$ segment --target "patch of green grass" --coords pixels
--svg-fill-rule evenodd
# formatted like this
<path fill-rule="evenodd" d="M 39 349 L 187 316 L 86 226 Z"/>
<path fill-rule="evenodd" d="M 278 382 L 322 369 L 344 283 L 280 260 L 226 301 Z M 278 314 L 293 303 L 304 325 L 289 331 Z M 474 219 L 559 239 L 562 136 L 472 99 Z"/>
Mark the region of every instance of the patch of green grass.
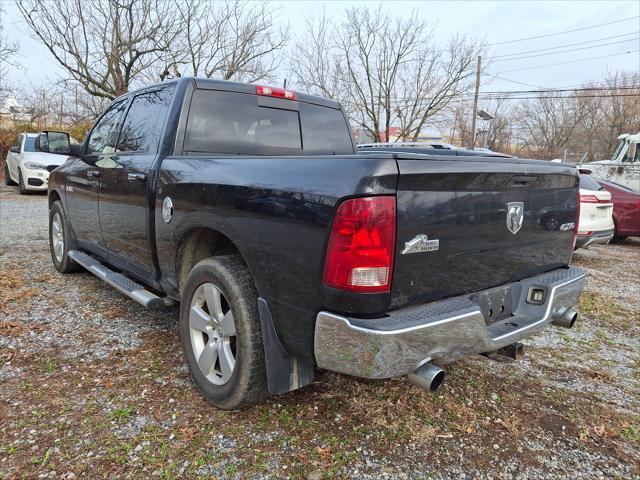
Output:
<path fill-rule="evenodd" d="M 128 454 L 134 449 L 133 445 L 127 442 L 123 442 L 118 444 L 107 447 L 106 451 L 109 459 L 116 462 L 123 464 L 129 461 Z"/>
<path fill-rule="evenodd" d="M 228 476 L 233 476 L 237 473 L 238 467 L 236 464 L 230 464 L 226 467 L 225 472 Z"/>
<path fill-rule="evenodd" d="M 176 477 L 172 471 L 175 470 L 175 463 L 172 462 L 171 464 L 163 468 L 161 472 L 161 478 L 166 480 L 170 480 L 176 478 Z"/>
<path fill-rule="evenodd" d="M 56 361 L 53 359 L 49 359 L 49 358 L 44 361 L 44 363 L 43 368 L 45 373 L 50 374 L 54 372 L 58 366 Z"/>
<path fill-rule="evenodd" d="M 629 427 L 622 429 L 620 432 L 621 437 L 636 442 L 640 442 L 640 427 L 636 426 L 629 426 Z"/>
<path fill-rule="evenodd" d="M 279 423 L 286 426 L 292 424 L 294 420 L 294 415 L 289 411 L 286 408 L 282 410 L 278 416 Z"/>
<path fill-rule="evenodd" d="M 118 407 L 110 412 L 107 416 L 108 419 L 113 421 L 114 420 L 122 423 L 126 421 L 135 413 L 135 409 L 132 407 Z"/>
<path fill-rule="evenodd" d="M 35 465 L 44 466 L 49 462 L 51 455 L 51 449 L 47 449 L 47 450 L 42 457 L 32 457 L 29 461 L 30 464 Z"/>
<path fill-rule="evenodd" d="M 595 335 L 598 339 L 603 341 L 606 344 L 610 346 L 615 346 L 616 344 L 617 343 L 610 339 L 608 334 L 604 330 L 600 329 L 598 329 L 595 333 Z"/>
<path fill-rule="evenodd" d="M 9 445 L 9 446 L 3 448 L 2 450 L 8 455 L 15 455 L 19 450 L 17 446 L 13 445 Z"/>
<path fill-rule="evenodd" d="M 585 291 L 581 297 L 578 309 L 582 314 L 609 325 L 623 331 L 627 331 L 635 327 L 640 318 L 637 314 L 622 307 L 614 298 L 604 295 L 598 293 Z"/>

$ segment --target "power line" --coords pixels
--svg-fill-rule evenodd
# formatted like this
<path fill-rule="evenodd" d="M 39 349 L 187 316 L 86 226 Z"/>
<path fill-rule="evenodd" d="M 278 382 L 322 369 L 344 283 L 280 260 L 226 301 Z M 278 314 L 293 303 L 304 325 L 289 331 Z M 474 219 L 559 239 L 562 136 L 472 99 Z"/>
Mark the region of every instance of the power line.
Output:
<path fill-rule="evenodd" d="M 492 97 L 482 98 L 485 100 L 515 100 L 538 99 L 563 99 L 586 98 L 601 98 L 624 97 L 639 97 L 640 99 L 640 94 L 636 93 L 632 94 L 612 94 L 605 95 L 584 95 L 562 96 L 539 96 L 517 97 Z"/>
<path fill-rule="evenodd" d="M 553 88 L 533 90 L 515 90 L 505 91 L 483 92 L 479 92 L 484 95 L 493 94 L 512 94 L 535 93 L 564 93 L 571 92 L 594 91 L 606 91 L 629 90 L 638 90 L 640 93 L 640 85 L 638 86 L 619 86 L 603 87 L 587 86 L 576 88 Z"/>
<path fill-rule="evenodd" d="M 485 73 L 482 75 L 505 81 L 526 86 L 543 89 L 544 87 L 537 85 L 530 84 L 523 82 L 513 80 L 487 73 Z"/>
<path fill-rule="evenodd" d="M 633 38 L 619 41 L 581 47 L 572 49 L 553 52 L 540 53 L 531 55 L 523 56 L 512 58 L 500 58 L 496 60 L 493 60 L 493 62 L 511 61 L 532 58 L 536 57 L 552 55 L 568 53 L 578 51 L 595 48 L 606 46 L 614 45 L 639 40 L 640 37 Z"/>
<path fill-rule="evenodd" d="M 636 31 L 628 33 L 606 37 L 604 37 L 597 39 L 558 46 L 531 50 L 515 53 L 500 55 L 493 59 L 501 59 L 507 57 L 517 56 L 540 52 L 545 51 L 553 50 L 587 44 L 595 43 L 599 41 L 609 40 L 613 39 L 627 36 L 632 35 L 636 35 L 640 32 Z"/>
<path fill-rule="evenodd" d="M 623 22 L 640 18 L 637 14 L 636 16 L 629 17 L 613 21 L 570 30 L 547 34 L 540 35 L 505 41 L 488 44 L 488 46 L 491 46 L 507 44 L 531 40 L 536 39 L 549 37 L 591 29 Z"/>
<path fill-rule="evenodd" d="M 630 76 L 629 78 L 625 78 L 623 82 L 619 83 L 612 87 L 610 83 L 606 81 L 596 82 L 584 82 L 580 84 L 552 87 L 548 87 L 526 83 L 487 73 L 482 74 L 482 75 L 512 83 L 536 88 L 542 90 L 557 90 L 566 89 L 583 88 L 606 89 L 610 88 L 614 90 L 620 87 L 640 88 L 640 75 Z"/>
<path fill-rule="evenodd" d="M 563 100 L 579 98 L 609 98 L 632 97 L 640 97 L 640 95 L 636 93 L 629 94 L 627 93 L 612 93 L 610 94 L 584 95 L 574 95 L 570 96 L 562 95 L 547 95 L 543 96 L 539 95 L 519 96 L 521 97 L 511 96 L 488 96 L 486 97 L 480 96 L 479 99 L 484 101 L 493 100 L 528 100 L 551 99 L 563 99 Z M 457 103 L 470 102 L 472 98 L 452 98 L 448 103 Z M 340 101 L 344 105 L 349 105 L 354 106 L 361 109 L 361 105 L 352 101 Z M 406 101 L 413 101 L 409 99 L 403 99 Z"/>
<path fill-rule="evenodd" d="M 640 48 L 636 50 L 631 50 L 623 52 L 612 54 L 599 56 L 580 59 L 575 60 L 549 64 L 539 65 L 521 68 L 502 71 L 496 73 L 498 74 L 515 72 L 534 69 L 542 68 L 551 66 L 564 65 L 572 63 L 578 63 L 578 62 L 594 60 L 611 57 L 629 54 L 629 53 L 633 53 L 640 52 Z"/>
<path fill-rule="evenodd" d="M 560 86 L 555 88 L 572 88 L 585 86 L 596 86 L 600 85 L 604 87 L 610 86 L 610 83 L 607 81 L 602 81 L 600 82 L 584 82 L 581 84 L 576 84 L 565 86 Z M 632 82 L 638 82 L 640 79 L 640 75 L 632 75 L 622 81 L 619 85 L 624 86 L 633 86 L 638 84 Z"/>

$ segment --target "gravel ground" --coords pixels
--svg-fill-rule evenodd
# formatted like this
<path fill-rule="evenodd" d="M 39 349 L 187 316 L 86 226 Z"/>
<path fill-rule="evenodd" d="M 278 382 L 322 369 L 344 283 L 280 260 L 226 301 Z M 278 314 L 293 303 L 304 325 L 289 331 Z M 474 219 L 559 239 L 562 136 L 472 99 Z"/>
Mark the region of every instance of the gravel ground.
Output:
<path fill-rule="evenodd" d="M 581 320 L 573 330 L 550 328 L 527 341 L 527 354 L 521 362 L 505 365 L 475 356 L 447 366 L 448 379 L 435 396 L 412 387 L 406 380 L 365 381 L 330 373 L 320 374 L 313 385 L 240 412 L 222 412 L 208 405 L 193 388 L 181 356 L 176 325 L 177 310 L 147 311 L 87 273 L 61 276 L 53 269 L 48 252 L 46 196 L 18 196 L 14 187 L 0 187 L 0 479 L 19 478 L 310 478 L 398 479 L 501 478 L 640 478 L 640 239 L 634 238 L 621 243 L 577 251 L 573 262 L 589 271 L 589 283 L 580 305 Z"/>

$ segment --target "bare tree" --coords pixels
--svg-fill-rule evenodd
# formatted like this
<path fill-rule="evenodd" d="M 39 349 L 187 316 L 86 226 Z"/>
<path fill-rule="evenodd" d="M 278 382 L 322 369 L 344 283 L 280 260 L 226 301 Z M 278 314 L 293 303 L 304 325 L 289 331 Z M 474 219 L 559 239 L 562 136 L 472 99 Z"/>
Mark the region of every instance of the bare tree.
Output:
<path fill-rule="evenodd" d="M 575 103 L 571 97 L 562 98 L 558 95 L 552 95 L 548 93 L 541 93 L 538 98 L 525 101 L 519 105 L 517 110 L 520 129 L 519 136 L 522 143 L 527 149 L 530 155 L 534 157 L 550 159 L 551 158 L 562 157 L 562 151 L 569 141 L 579 120 L 578 113 Z"/>
<path fill-rule="evenodd" d="M 469 78 L 473 76 L 475 58 L 484 48 L 481 42 L 472 42 L 460 37 L 452 39 L 444 50 L 438 50 L 432 44 L 432 28 L 414 12 L 407 18 L 392 18 L 381 10 L 365 8 L 347 8 L 343 23 L 330 22 L 324 15 L 318 19 L 308 19 L 304 39 L 297 42 L 295 52 L 290 61 L 292 73 L 296 84 L 311 92 L 339 99 L 349 113 L 351 120 L 374 140 L 389 139 L 392 126 L 398 126 L 400 139 L 417 139 L 430 121 L 447 107 L 451 100 L 469 88 Z"/>
<path fill-rule="evenodd" d="M 330 98 L 337 99 L 343 102 L 349 102 L 348 88 L 349 83 L 345 81 L 345 74 L 335 43 L 332 38 L 335 33 L 335 28 L 324 12 L 319 17 L 306 17 L 305 22 L 305 34 L 297 40 L 288 60 L 289 68 L 295 84 L 306 92 Z"/>
<path fill-rule="evenodd" d="M 608 130 L 602 137 L 602 146 L 606 152 L 612 153 L 617 141 L 617 136 L 623 133 L 638 133 L 640 122 L 640 77 L 637 72 L 616 72 L 607 74 L 604 83 L 607 88 L 602 92 L 603 98 L 603 105 L 605 120 Z"/>
<path fill-rule="evenodd" d="M 111 99 L 126 92 L 133 83 L 154 66 L 160 54 L 167 50 L 176 34 L 175 17 L 170 3 L 163 0 L 60 0 L 53 2 L 42 0 L 19 0 L 17 5 L 33 37 L 41 41 L 60 65 L 91 95 Z"/>
<path fill-rule="evenodd" d="M 258 4 L 236 0 L 213 2 L 205 0 L 176 1 L 175 6 L 180 27 L 178 35 L 163 55 L 165 67 L 164 74 L 178 76 L 184 74 L 250 82 L 272 77 L 279 66 L 281 59 L 280 52 L 285 45 L 288 37 L 287 27 L 275 28 L 273 7 L 267 3 Z"/>
<path fill-rule="evenodd" d="M 408 71 L 409 81 L 404 80 L 402 85 L 409 85 L 401 90 L 407 101 L 406 105 L 398 111 L 402 128 L 401 136 L 416 141 L 428 120 L 442 112 L 449 106 L 452 100 L 457 100 L 472 89 L 475 72 L 476 59 L 484 50 L 484 45 L 457 35 L 450 40 L 445 51 L 431 50 L 425 51 L 416 63 L 414 71 Z"/>
<path fill-rule="evenodd" d="M 587 160 L 594 160 L 598 152 L 602 147 L 603 133 L 605 138 L 607 134 L 607 122 L 605 116 L 605 103 L 602 98 L 600 90 L 590 90 L 587 95 L 579 95 L 575 97 L 575 105 L 577 114 L 578 122 L 573 132 L 572 138 L 568 142 L 568 146 L 573 149 L 580 152 L 584 152 Z"/>
<path fill-rule="evenodd" d="M 481 109 L 493 114 L 494 119 L 487 121 L 483 121 L 479 124 L 478 133 L 480 140 L 477 146 L 486 145 L 489 149 L 505 153 L 511 153 L 514 134 L 514 129 L 518 127 L 511 103 L 503 98 L 481 100 Z M 448 116 L 451 127 L 450 139 L 452 143 L 463 146 L 470 146 L 473 140 L 473 136 L 471 120 L 472 110 L 472 100 L 465 100 L 453 103 L 454 107 Z"/>
<path fill-rule="evenodd" d="M 18 51 L 18 44 L 14 42 L 9 41 L 8 37 L 4 34 L 4 8 L 0 3 L 0 96 L 7 88 L 5 81 L 7 70 L 7 66 L 16 66 L 15 57 Z"/>

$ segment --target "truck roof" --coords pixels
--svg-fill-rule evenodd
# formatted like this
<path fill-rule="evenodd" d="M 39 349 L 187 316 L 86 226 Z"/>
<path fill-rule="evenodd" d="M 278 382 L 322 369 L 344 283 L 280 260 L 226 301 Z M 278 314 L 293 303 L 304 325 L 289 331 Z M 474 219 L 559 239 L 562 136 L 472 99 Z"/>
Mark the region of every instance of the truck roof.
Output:
<path fill-rule="evenodd" d="M 163 81 L 133 90 L 124 94 L 119 98 L 162 85 L 187 83 L 188 82 L 194 82 L 196 88 L 203 89 L 220 90 L 239 93 L 256 94 L 256 88 L 258 85 L 275 87 L 274 85 L 269 85 L 268 81 L 251 84 L 218 79 L 191 77 L 181 77 L 175 79 Z M 295 91 L 298 101 L 339 109 L 341 104 L 336 100 Z"/>

